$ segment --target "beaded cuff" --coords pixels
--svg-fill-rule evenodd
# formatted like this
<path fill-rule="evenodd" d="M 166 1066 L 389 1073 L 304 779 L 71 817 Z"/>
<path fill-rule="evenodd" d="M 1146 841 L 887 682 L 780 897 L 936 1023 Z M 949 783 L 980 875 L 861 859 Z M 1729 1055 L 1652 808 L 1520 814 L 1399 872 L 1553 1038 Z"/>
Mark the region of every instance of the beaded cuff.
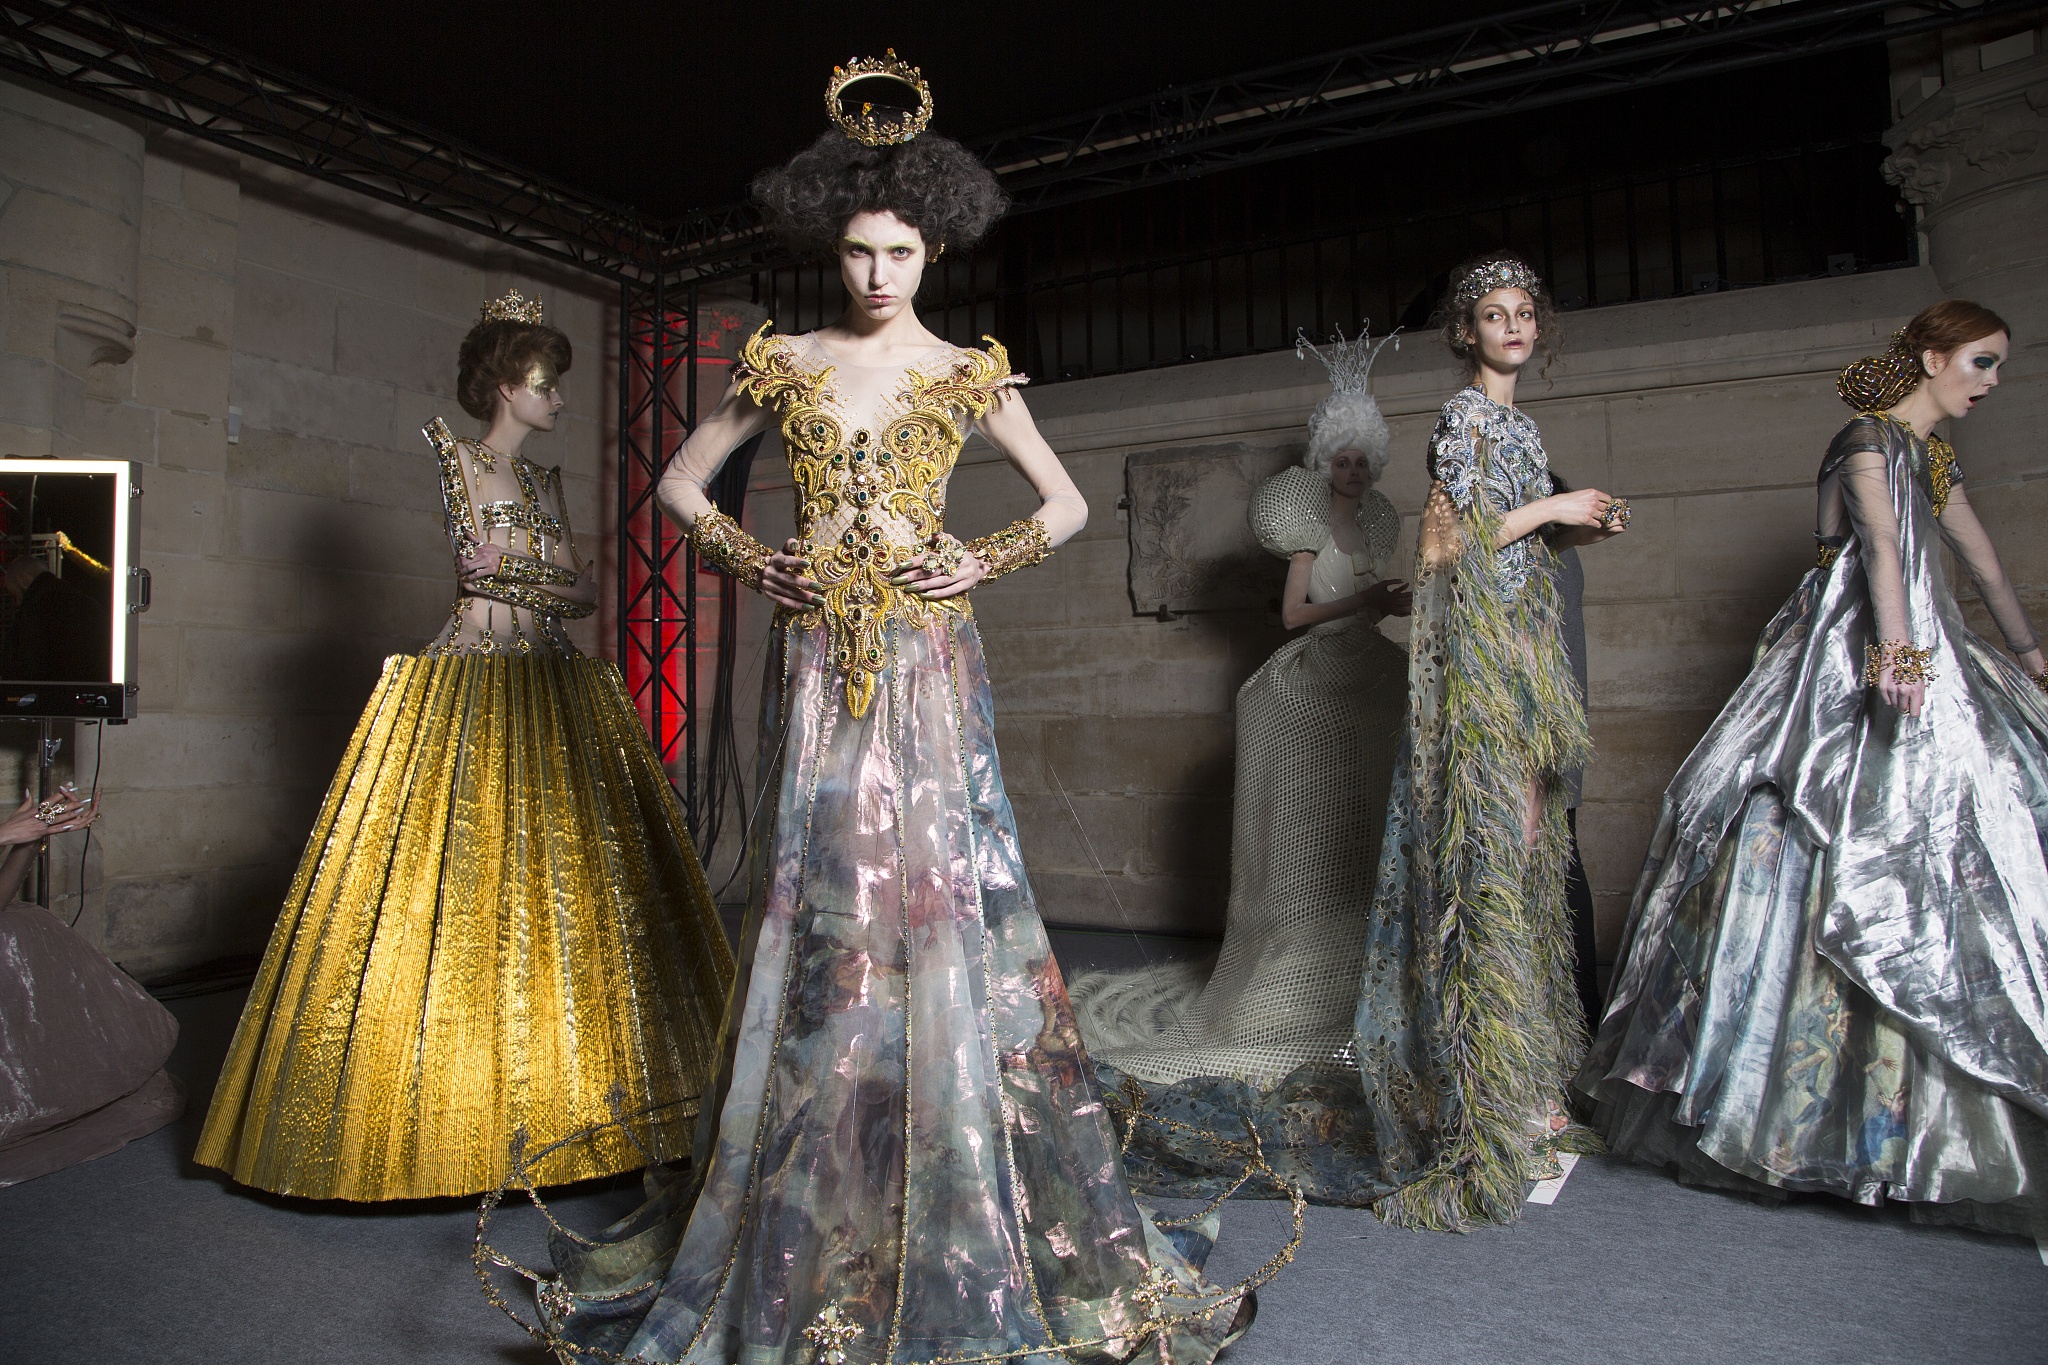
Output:
<path fill-rule="evenodd" d="M 1018 521 L 999 531 L 966 543 L 966 548 L 987 568 L 983 581 L 989 581 L 1009 572 L 1041 562 L 1053 553 L 1050 538 L 1044 523 L 1033 518 Z"/>
<path fill-rule="evenodd" d="M 772 552 L 768 547 L 749 535 L 730 517 L 713 507 L 699 514 L 686 536 L 704 562 L 718 568 L 749 588 L 758 590 L 761 586 L 763 570 Z"/>
<path fill-rule="evenodd" d="M 2041 674 L 2031 676 L 2030 680 L 2044 695 L 2048 695 L 2048 670 L 2044 670 Z"/>
<path fill-rule="evenodd" d="M 1816 557 L 1816 567 L 1824 570 L 1830 569 L 1840 556 L 1842 552 L 1843 546 L 1822 543 L 1817 546 Z"/>
<path fill-rule="evenodd" d="M 1886 641 L 1866 646 L 1866 661 L 1863 678 L 1866 687 L 1877 685 L 1884 670 L 1890 667 L 1895 681 L 1902 684 L 1927 683 L 1936 676 L 1928 665 L 1934 653 L 1933 648 L 1918 648 L 1904 641 Z"/>

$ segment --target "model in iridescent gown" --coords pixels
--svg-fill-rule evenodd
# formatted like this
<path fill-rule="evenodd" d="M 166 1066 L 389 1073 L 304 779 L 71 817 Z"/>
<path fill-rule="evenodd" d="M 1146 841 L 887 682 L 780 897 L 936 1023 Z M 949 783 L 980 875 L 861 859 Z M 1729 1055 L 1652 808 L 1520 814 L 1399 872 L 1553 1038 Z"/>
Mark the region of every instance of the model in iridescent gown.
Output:
<path fill-rule="evenodd" d="M 1083 525 L 1087 507 L 1031 420 L 1002 347 L 961 349 L 925 330 L 910 305 L 928 257 L 969 248 L 1003 207 L 992 175 L 958 144 L 930 134 L 891 138 L 841 107 L 842 126 L 755 184 L 772 225 L 792 247 L 836 259 L 850 299 L 841 321 L 803 336 L 758 334 L 744 349 L 724 398 L 684 445 L 660 485 L 663 505 L 702 554 L 777 604 L 761 731 L 764 820 L 753 833 L 756 869 L 717 1119 L 702 1135 L 695 1187 L 677 1183 L 601 1238 L 553 1237 L 554 1271 L 537 1293 L 544 1333 L 564 1360 L 769 1365 L 1125 1359 L 1206 1362 L 1248 1321 L 1242 1289 L 1215 1290 L 1131 1196 L 1109 1110 L 1097 1088 L 1023 868 L 997 756 L 987 671 L 966 590 L 1042 559 Z M 703 490 L 733 447 L 773 422 L 779 428 L 798 499 L 798 539 L 773 554 L 712 505 Z M 946 483 L 968 431 L 976 429 L 1026 477 L 1043 501 L 1035 516 L 965 544 L 943 528 Z M 875 63 L 917 89 L 915 69 Z"/>
<path fill-rule="evenodd" d="M 616 1173 L 690 1150 L 695 1108 L 715 1070 L 716 1037 L 733 961 L 675 796 L 612 662 L 581 657 L 560 624 L 594 611 L 596 573 L 574 550 L 560 474 L 519 454 L 531 432 L 553 430 L 562 402 L 556 384 L 571 358 L 567 339 L 515 292 L 490 304 L 463 342 L 458 390 L 465 411 L 489 425 L 483 440 L 455 439 L 439 418 L 428 425 L 461 592 L 444 633 L 419 654 L 389 657 L 328 789 L 216 1086 L 195 1159 L 265 1191 L 316 1198 L 377 1200 L 480 1193 L 500 1186 L 526 1147 L 553 1149 L 522 1169 L 547 1185 Z M 655 1111 L 635 1141 L 616 1131 L 572 1147 L 552 1145 L 624 1112 Z"/>
<path fill-rule="evenodd" d="M 1914 1218 L 2048 1235 L 2048 677 L 2037 637 L 1967 497 L 1963 471 L 1934 425 L 1965 416 L 1994 386 L 2010 342 L 2003 321 L 1977 305 L 1948 300 L 1916 316 L 1885 353 L 1844 370 L 1840 392 L 1860 413 L 1837 434 L 1819 467 L 1816 564 L 1764 632 L 1753 668 L 1671 783 L 1632 906 L 1604 1019 L 1577 1084 L 1598 1101 L 1597 1122 L 1614 1151 L 1677 1170 L 1685 1180 L 1765 1194 L 1820 1190 L 1868 1205 L 1909 1200 Z M 1967 628 L 1946 574 L 1944 546 L 1969 574 L 2018 666 Z"/>
<path fill-rule="evenodd" d="M 1386 338 L 1298 346 L 1328 367 L 1333 389 L 1310 414 L 1304 460 L 1260 484 L 1246 511 L 1260 546 L 1290 564 L 1280 606 L 1284 625 L 1302 632 L 1281 646 L 1238 690 L 1230 895 L 1224 941 L 1214 963 L 1171 963 L 1127 973 L 1090 973 L 1072 989 L 1082 1029 L 1105 1084 L 1116 1091 L 1133 1079 L 1149 1091 L 1147 1105 L 1210 1132 L 1259 1125 L 1269 1163 L 1318 1202 L 1362 1204 L 1384 1194 L 1360 1105 L 1351 1042 L 1363 950 L 1387 797 L 1407 711 L 1408 656 L 1378 628 L 1383 616 L 1408 614 L 1408 585 L 1386 577 L 1400 534 L 1400 515 L 1376 486 L 1388 460 L 1390 432 L 1368 387 L 1371 363 Z M 1126 1154 L 1131 1177 L 1147 1192 L 1212 1198 L 1235 1183 L 1239 1168 L 1208 1143 L 1175 1130 L 1147 1129 Z"/>

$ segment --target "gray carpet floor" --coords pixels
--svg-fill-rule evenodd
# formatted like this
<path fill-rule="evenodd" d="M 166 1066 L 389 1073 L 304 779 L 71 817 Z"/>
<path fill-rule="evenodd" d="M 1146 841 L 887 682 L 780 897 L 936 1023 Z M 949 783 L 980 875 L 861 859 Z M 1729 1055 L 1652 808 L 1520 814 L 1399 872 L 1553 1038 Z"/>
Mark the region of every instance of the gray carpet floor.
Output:
<path fill-rule="evenodd" d="M 1660 1362 L 2048 1362 L 2048 1269 L 2033 1243 L 1931 1228 L 1817 1199 L 1774 1208 L 1681 1187 L 1659 1173 L 1600 1158 L 1580 1162 L 1554 1206 L 1530 1206 L 1520 1224 L 1459 1236 L 1389 1230 L 1361 1211 L 1313 1209 L 1301 1254 L 1264 1293 L 1257 1326 L 1226 1358 L 1228 1365 L 1351 1365 L 1355 1362 Z M 142 1361 L 152 1365 L 408 1365 L 412 1362 L 542 1365 L 548 1359 L 482 1297 L 467 1261 L 475 1211 L 462 1201 L 366 1209 L 275 1200 L 234 1189 L 186 1160 L 242 996 L 236 991 L 175 1002 L 185 1032 L 172 1065 L 193 1096 L 184 1121 L 104 1159 L 0 1191 L 0 1361 L 23 1365 Z M 1220 1281 L 1244 1275 L 1286 1240 L 1285 1206 L 1243 1201 L 1228 1206 L 1212 1270 Z M 633 1201 L 630 1188 L 584 1190 L 555 1206 L 570 1223 L 595 1228 Z M 507 1249 L 526 1253 L 535 1242 L 531 1217 L 506 1229 Z"/>

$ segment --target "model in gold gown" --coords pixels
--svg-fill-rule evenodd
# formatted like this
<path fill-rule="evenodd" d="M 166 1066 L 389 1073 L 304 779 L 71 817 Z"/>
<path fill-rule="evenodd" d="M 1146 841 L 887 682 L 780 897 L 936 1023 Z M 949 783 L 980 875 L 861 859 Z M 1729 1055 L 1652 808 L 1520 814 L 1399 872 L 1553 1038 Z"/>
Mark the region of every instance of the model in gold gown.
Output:
<path fill-rule="evenodd" d="M 540 469 L 517 452 L 528 432 L 553 429 L 569 343 L 515 293 L 490 305 L 462 346 L 462 405 L 490 427 L 483 441 L 454 439 L 438 418 L 425 429 L 440 462 L 448 527 L 460 570 L 460 594 L 447 630 L 419 655 L 389 658 L 330 787 L 264 958 L 213 1098 L 195 1159 L 254 1187 L 304 1197 L 373 1200 L 468 1194 L 498 1187 L 512 1167 L 516 1145 L 530 1152 L 624 1114 L 653 1110 L 633 1143 L 617 1129 L 542 1156 L 533 1171 L 544 1184 L 605 1175 L 688 1152 L 697 1102 L 708 1080 L 734 963 L 675 797 L 612 663 L 580 656 L 559 624 L 595 610 L 594 569 L 579 560 L 568 528 L 559 469 Z"/>

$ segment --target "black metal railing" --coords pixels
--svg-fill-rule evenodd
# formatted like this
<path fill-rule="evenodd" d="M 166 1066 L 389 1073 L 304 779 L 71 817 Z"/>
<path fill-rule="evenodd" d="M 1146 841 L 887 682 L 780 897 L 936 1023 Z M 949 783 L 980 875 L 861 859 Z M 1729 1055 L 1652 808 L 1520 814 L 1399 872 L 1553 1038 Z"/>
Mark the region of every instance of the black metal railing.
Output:
<path fill-rule="evenodd" d="M 1886 149 L 1872 137 L 1806 145 L 1765 154 L 1608 178 L 1460 209 L 1272 231 L 1270 205 L 1232 204 L 1215 181 L 1038 215 L 1003 226 L 971 258 L 934 263 L 919 302 L 932 329 L 963 345 L 990 333 L 1010 347 L 1014 364 L 1046 383 L 1289 348 L 1299 327 L 1320 335 L 1371 317 L 1377 326 L 1424 327 L 1453 265 L 1478 251 L 1503 247 L 1522 253 L 1544 274 L 1561 309 L 1576 309 L 1898 266 L 1914 259 L 1914 233 L 1877 171 Z M 827 263 L 756 272 L 724 282 L 748 289 L 783 331 L 807 331 L 840 315 L 845 293 Z"/>

